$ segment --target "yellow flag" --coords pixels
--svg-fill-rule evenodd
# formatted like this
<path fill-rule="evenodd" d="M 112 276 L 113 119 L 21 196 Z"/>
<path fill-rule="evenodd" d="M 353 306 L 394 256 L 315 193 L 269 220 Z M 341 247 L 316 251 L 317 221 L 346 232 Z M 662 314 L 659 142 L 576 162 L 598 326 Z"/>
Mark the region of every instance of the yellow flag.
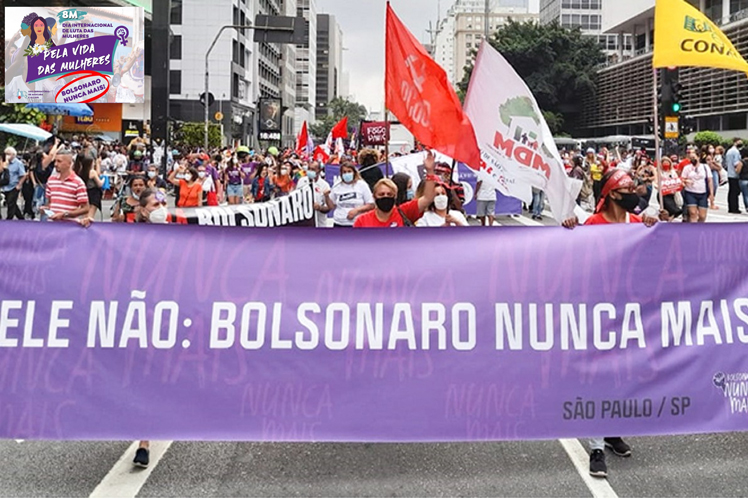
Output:
<path fill-rule="evenodd" d="M 705 15 L 684 0 L 656 0 L 655 14 L 653 68 L 670 67 L 697 66 L 737 70 L 748 74 L 748 65 L 726 35 Z"/>

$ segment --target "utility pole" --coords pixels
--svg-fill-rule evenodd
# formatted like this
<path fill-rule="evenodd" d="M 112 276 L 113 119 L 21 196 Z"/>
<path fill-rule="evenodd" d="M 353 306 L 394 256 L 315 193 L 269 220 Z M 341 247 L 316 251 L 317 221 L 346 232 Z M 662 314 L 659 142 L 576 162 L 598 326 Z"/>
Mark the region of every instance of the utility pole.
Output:
<path fill-rule="evenodd" d="M 490 8 L 490 0 L 485 0 L 485 4 L 484 35 L 485 40 L 488 41 L 490 33 L 489 22 L 491 9 Z"/>

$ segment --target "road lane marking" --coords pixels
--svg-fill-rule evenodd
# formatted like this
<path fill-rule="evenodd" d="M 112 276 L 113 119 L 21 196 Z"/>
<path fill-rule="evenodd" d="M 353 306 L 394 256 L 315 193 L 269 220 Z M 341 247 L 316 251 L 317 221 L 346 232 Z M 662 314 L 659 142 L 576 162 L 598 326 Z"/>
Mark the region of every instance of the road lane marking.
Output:
<path fill-rule="evenodd" d="M 134 498 L 138 493 L 171 445 L 173 441 L 154 441 L 150 443 L 149 466 L 145 469 L 135 467 L 132 462 L 140 441 L 135 441 L 128 448 L 90 495 L 90 498 Z"/>
<path fill-rule="evenodd" d="M 618 498 L 618 496 L 610 484 L 607 479 L 592 477 L 589 473 L 589 455 L 578 439 L 559 439 L 559 441 L 569 457 L 581 477 L 591 492 L 594 498 Z"/>

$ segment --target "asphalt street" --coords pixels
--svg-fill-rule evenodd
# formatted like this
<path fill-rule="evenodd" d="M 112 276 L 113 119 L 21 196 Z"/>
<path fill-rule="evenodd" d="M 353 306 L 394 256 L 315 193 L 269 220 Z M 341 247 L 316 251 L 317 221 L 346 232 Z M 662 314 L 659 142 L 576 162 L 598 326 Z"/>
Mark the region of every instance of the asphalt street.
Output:
<path fill-rule="evenodd" d="M 628 438 L 634 453 L 631 458 L 618 458 L 608 452 L 609 479 L 591 479 L 587 474 L 588 461 L 584 440 L 442 444 L 325 444 L 181 442 L 162 443 L 162 452 L 153 451 L 149 470 L 132 468 L 133 442 L 104 442 L 0 441 L 0 497 L 37 496 L 342 496 L 706 496 L 747 496 L 748 488 L 748 433 Z M 734 215 L 727 214 L 726 189 L 720 189 L 718 200 L 719 210 L 709 212 L 709 222 L 748 222 L 748 214 Z M 546 211 L 543 221 L 532 220 L 527 213 L 513 217 L 497 217 L 498 226 L 535 226 L 556 224 Z M 110 202 L 103 207 L 108 216 Z"/>

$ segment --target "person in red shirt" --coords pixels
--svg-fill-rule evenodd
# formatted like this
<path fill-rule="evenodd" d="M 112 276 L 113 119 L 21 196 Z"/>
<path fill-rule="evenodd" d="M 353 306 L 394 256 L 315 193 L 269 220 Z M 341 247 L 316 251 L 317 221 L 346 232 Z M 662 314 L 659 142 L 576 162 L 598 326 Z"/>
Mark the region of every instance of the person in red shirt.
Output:
<path fill-rule="evenodd" d="M 619 223 L 643 223 L 648 226 L 652 226 L 659 220 L 650 216 L 644 215 L 640 217 L 632 213 L 639 204 L 639 197 L 635 192 L 635 183 L 629 174 L 619 168 L 606 172 L 601 181 L 601 195 L 594 215 L 587 219 L 584 225 L 593 225 Z M 590 451 L 590 475 L 597 477 L 607 477 L 607 469 L 604 450 L 606 446 L 619 456 L 628 458 L 631 454 L 631 447 L 620 437 L 607 437 L 589 439 Z M 578 218 L 572 218 L 563 222 L 563 226 L 571 229 L 578 225 Z"/>
<path fill-rule="evenodd" d="M 424 163 L 426 174 L 424 181 L 424 192 L 422 197 L 411 200 L 396 207 L 396 200 L 398 193 L 398 187 L 391 179 L 381 179 L 374 185 L 373 194 L 375 202 L 375 209 L 357 217 L 354 223 L 354 228 L 390 228 L 406 226 L 413 226 L 434 201 L 436 182 L 440 180 L 434 173 L 435 167 L 435 157 L 430 151 Z"/>

